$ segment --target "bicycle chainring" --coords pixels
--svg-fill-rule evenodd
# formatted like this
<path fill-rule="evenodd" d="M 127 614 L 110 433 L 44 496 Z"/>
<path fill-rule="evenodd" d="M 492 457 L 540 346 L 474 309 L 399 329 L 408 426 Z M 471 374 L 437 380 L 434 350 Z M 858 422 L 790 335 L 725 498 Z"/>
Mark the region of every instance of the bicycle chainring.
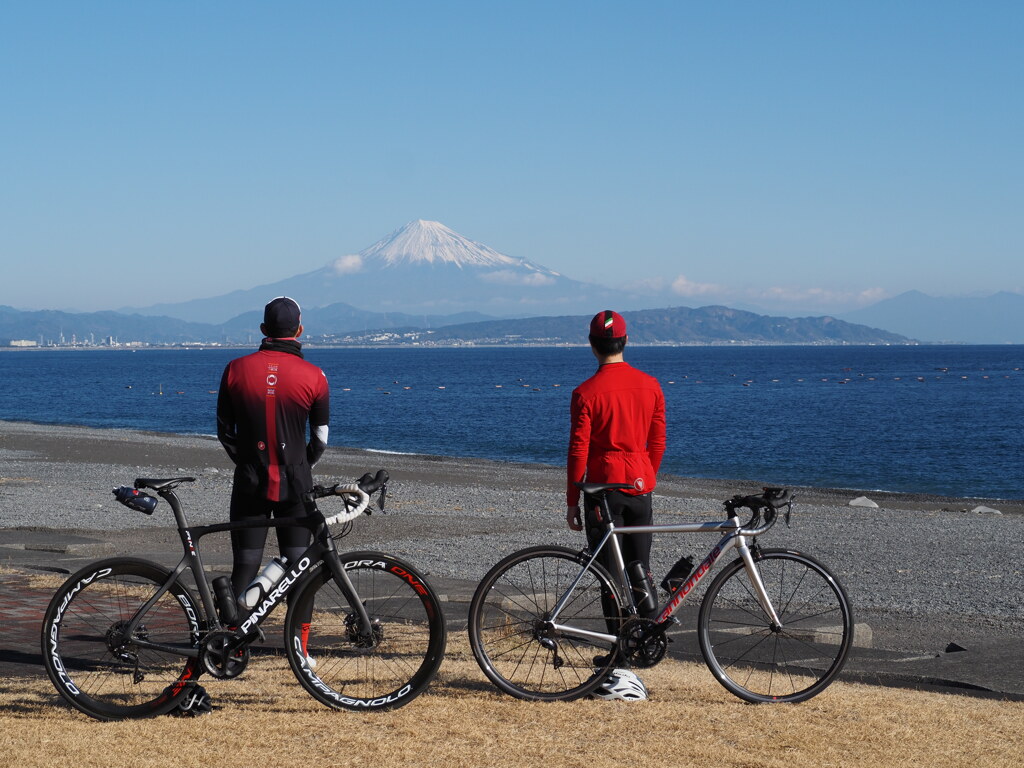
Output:
<path fill-rule="evenodd" d="M 632 618 L 625 623 L 620 631 L 619 638 L 620 651 L 626 660 L 635 668 L 647 668 L 655 666 L 663 659 L 667 651 L 667 639 L 663 630 L 654 620 L 643 618 Z"/>
<path fill-rule="evenodd" d="M 213 677 L 219 679 L 229 679 L 237 677 L 245 670 L 250 656 L 248 646 L 232 647 L 237 641 L 236 635 L 228 630 L 214 630 L 207 634 L 201 643 L 200 656 L 204 670 Z"/>

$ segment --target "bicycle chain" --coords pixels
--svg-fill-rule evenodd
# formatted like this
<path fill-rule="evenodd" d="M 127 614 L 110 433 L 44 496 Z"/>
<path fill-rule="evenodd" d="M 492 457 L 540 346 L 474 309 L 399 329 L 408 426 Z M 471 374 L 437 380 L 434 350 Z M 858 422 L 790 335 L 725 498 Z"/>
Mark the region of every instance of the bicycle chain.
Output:
<path fill-rule="evenodd" d="M 643 618 L 632 618 L 625 623 L 620 631 L 619 642 L 621 653 L 632 666 L 638 668 L 646 668 L 653 667 L 661 661 L 667 652 L 667 639 L 663 630 L 654 620 Z"/>

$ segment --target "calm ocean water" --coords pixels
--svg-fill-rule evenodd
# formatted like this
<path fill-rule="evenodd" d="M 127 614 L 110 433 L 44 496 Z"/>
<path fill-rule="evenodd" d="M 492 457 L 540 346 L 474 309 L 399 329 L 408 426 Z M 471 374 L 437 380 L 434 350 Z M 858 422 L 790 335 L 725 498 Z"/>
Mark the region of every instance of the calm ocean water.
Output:
<path fill-rule="evenodd" d="M 1024 346 L 910 346 L 894 347 L 630 347 L 626 360 L 660 378 L 667 398 L 669 443 L 663 470 L 680 475 L 806 485 L 1024 499 Z M 560 464 L 566 450 L 570 391 L 596 368 L 587 348 L 306 349 L 306 357 L 326 370 L 332 391 L 331 444 L 382 450 Z M 0 419 L 205 434 L 215 433 L 215 394 L 223 367 L 239 350 L 29 351 L 0 354 Z"/>

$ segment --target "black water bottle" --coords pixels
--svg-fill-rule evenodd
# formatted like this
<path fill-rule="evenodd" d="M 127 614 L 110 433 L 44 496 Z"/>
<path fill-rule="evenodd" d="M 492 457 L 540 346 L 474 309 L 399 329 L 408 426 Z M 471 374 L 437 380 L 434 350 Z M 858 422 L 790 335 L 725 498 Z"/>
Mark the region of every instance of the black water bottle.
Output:
<path fill-rule="evenodd" d="M 630 563 L 627 569 L 634 595 L 636 605 L 641 617 L 653 611 L 656 607 L 653 585 L 650 574 L 642 562 L 637 560 Z"/>
<path fill-rule="evenodd" d="M 230 627 L 237 625 L 237 610 L 236 603 L 230 578 L 223 575 L 214 579 L 212 583 L 213 585 L 217 611 L 223 623 Z"/>
<path fill-rule="evenodd" d="M 687 555 L 680 558 L 672 567 L 661 582 L 662 588 L 667 592 L 672 593 L 683 585 L 693 570 L 694 566 L 692 556 Z"/>
<path fill-rule="evenodd" d="M 157 506 L 158 500 L 157 498 L 131 487 L 124 486 L 112 489 L 116 500 L 131 509 L 151 515 Z"/>

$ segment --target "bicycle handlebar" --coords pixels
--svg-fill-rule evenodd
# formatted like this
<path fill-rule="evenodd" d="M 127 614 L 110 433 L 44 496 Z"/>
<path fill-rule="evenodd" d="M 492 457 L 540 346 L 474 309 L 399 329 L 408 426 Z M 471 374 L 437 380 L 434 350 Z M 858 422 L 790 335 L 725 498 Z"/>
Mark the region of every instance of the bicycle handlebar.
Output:
<path fill-rule="evenodd" d="M 386 489 L 389 476 L 386 470 L 380 468 L 374 476 L 366 472 L 356 483 L 338 484 L 327 487 L 315 485 L 310 494 L 311 499 L 323 498 L 334 495 L 342 497 L 345 505 L 345 510 L 335 515 L 325 518 L 328 525 L 348 522 L 364 512 L 368 513 L 370 495 L 380 490 L 379 506 L 383 513 L 386 494 Z"/>
<path fill-rule="evenodd" d="M 755 511 L 768 507 L 774 510 L 791 503 L 794 495 L 790 489 L 782 488 L 766 487 L 761 494 L 742 496 L 736 495 L 724 503 L 730 510 L 739 507 L 745 507 Z"/>
<path fill-rule="evenodd" d="M 763 488 L 763 493 L 759 494 L 744 496 L 737 495 L 724 502 L 728 516 L 733 516 L 738 508 L 749 508 L 752 512 L 751 519 L 739 530 L 740 535 L 754 537 L 761 535 L 773 526 L 777 520 L 778 511 L 785 506 L 787 525 L 790 519 L 791 507 L 795 495 L 789 488 Z M 758 525 L 763 510 L 764 514 L 764 525 Z"/>

